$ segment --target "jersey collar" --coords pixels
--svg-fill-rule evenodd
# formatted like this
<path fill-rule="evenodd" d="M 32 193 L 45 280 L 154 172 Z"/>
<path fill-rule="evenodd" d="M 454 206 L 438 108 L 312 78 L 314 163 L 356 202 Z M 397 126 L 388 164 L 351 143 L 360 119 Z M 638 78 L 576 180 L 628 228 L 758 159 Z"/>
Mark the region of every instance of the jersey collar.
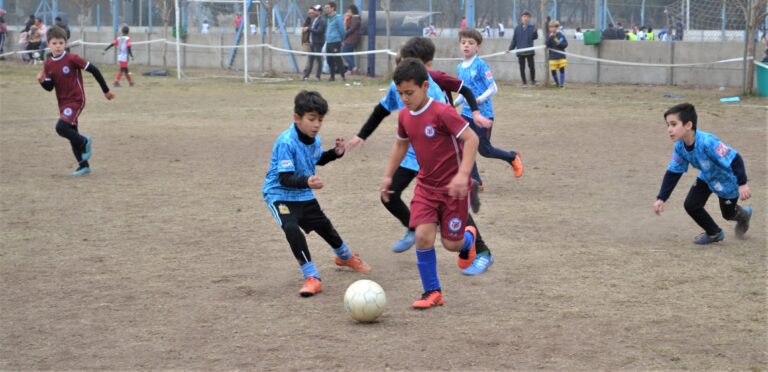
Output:
<path fill-rule="evenodd" d="M 66 54 L 67 53 L 66 50 L 62 52 L 62 54 L 57 57 L 55 57 L 52 55 L 51 54 L 51 59 L 54 61 L 58 61 L 62 59 Z"/>
<path fill-rule="evenodd" d="M 412 115 L 417 116 L 427 110 L 434 100 L 434 99 L 430 97 L 428 101 L 419 111 L 415 112 L 409 110 Z"/>
<path fill-rule="evenodd" d="M 476 55 L 471 58 L 472 59 L 462 61 L 462 67 L 466 68 L 472 65 L 477 58 L 478 56 L 476 53 Z"/>

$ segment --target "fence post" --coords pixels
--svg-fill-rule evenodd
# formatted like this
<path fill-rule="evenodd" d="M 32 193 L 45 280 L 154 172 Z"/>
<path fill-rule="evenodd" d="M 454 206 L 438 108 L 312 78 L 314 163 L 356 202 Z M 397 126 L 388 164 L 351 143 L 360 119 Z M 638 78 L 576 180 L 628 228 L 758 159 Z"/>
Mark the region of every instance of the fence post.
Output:
<path fill-rule="evenodd" d="M 673 42 L 669 43 L 670 47 L 669 49 L 670 51 L 669 55 L 670 55 L 669 61 L 670 65 L 675 63 L 675 44 L 677 44 L 673 41 Z M 675 67 L 671 66 L 669 68 L 667 81 L 668 85 L 675 85 L 674 76 L 674 68 Z"/>

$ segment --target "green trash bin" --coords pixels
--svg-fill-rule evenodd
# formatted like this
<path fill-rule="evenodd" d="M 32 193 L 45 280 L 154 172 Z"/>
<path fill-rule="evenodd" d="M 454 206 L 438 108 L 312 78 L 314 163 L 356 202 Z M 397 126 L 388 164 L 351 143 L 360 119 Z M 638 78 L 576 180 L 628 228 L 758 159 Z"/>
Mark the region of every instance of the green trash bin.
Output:
<path fill-rule="evenodd" d="M 768 64 L 764 63 L 757 62 L 755 67 L 756 69 L 757 89 L 758 95 L 764 97 L 768 97 Z"/>
<path fill-rule="evenodd" d="M 597 45 L 601 43 L 601 34 L 600 30 L 590 30 L 583 33 L 584 37 L 584 41 L 585 45 Z"/>

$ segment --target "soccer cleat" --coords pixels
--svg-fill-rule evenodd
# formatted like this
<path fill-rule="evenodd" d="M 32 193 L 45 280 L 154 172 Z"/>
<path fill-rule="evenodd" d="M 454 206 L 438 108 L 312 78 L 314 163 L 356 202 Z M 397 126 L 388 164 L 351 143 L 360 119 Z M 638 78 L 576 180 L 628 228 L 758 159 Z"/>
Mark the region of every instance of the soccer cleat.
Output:
<path fill-rule="evenodd" d="M 472 188 L 470 195 L 470 203 L 471 209 L 473 213 L 478 213 L 480 209 L 481 204 L 479 196 L 480 189 L 480 185 L 478 181 L 473 181 Z"/>
<path fill-rule="evenodd" d="M 322 290 L 322 284 L 320 280 L 314 277 L 310 276 L 305 280 L 303 285 L 298 293 L 303 297 L 309 297 L 321 292 Z"/>
<path fill-rule="evenodd" d="M 444 304 L 444 298 L 439 290 L 435 290 L 424 293 L 421 298 L 413 303 L 412 306 L 415 309 L 421 309 L 419 310 L 430 308 L 430 307 L 441 306 Z"/>
<path fill-rule="evenodd" d="M 412 247 L 415 243 L 415 231 L 408 230 L 401 240 L 397 241 L 392 247 L 392 251 L 396 253 L 400 253 L 406 251 Z"/>
<path fill-rule="evenodd" d="M 85 149 L 81 155 L 82 162 L 88 161 L 91 158 L 92 154 L 93 138 L 90 136 L 86 136 L 86 141 Z"/>
<path fill-rule="evenodd" d="M 470 231 L 473 235 L 475 239 L 472 244 L 468 251 L 467 258 L 462 258 L 460 253 L 458 256 L 457 261 L 458 267 L 463 270 L 468 268 L 474 260 L 476 256 L 476 244 L 475 244 L 477 237 L 477 231 L 475 227 L 471 226 L 467 226 L 465 231 Z"/>
<path fill-rule="evenodd" d="M 120 84 L 118 81 L 114 81 L 116 82 L 113 82 L 113 87 L 117 88 L 122 86 Z"/>
<path fill-rule="evenodd" d="M 79 177 L 79 176 L 83 176 L 90 173 L 91 171 L 89 167 L 78 168 L 74 173 L 73 171 L 72 176 Z"/>
<path fill-rule="evenodd" d="M 711 236 L 707 235 L 706 232 L 699 235 L 694 239 L 694 243 L 700 245 L 705 245 L 718 242 L 723 241 L 725 237 L 724 231 L 721 228 L 720 232 L 715 235 Z"/>
<path fill-rule="evenodd" d="M 335 258 L 336 265 L 349 267 L 355 271 L 360 272 L 369 272 L 373 269 L 368 265 L 360 259 L 358 254 L 353 254 L 349 259 L 343 260 L 338 257 Z"/>
<path fill-rule="evenodd" d="M 468 275 L 472 276 L 481 274 L 485 272 L 494 262 L 493 256 L 484 254 L 482 255 L 477 255 L 471 265 L 462 272 L 464 275 Z"/>
<path fill-rule="evenodd" d="M 749 228 L 749 224 L 752 214 L 752 207 L 746 207 L 741 209 L 742 219 L 737 222 L 735 229 L 735 234 L 738 239 L 745 239 L 745 234 Z"/>
<path fill-rule="evenodd" d="M 131 81 L 129 83 L 130 88 L 131 87 L 135 86 L 135 82 Z"/>
<path fill-rule="evenodd" d="M 524 167 L 522 163 L 520 154 L 518 153 L 515 157 L 511 162 L 511 164 L 514 174 L 516 178 L 522 177 L 524 171 Z"/>

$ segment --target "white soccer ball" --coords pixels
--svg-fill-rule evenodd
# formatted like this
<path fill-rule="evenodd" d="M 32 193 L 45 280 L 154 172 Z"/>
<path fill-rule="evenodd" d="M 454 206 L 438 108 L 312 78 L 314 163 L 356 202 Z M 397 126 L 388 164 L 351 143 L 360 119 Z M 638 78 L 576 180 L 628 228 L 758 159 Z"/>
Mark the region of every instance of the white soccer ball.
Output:
<path fill-rule="evenodd" d="M 354 320 L 361 322 L 374 322 L 384 311 L 386 303 L 386 296 L 382 287 L 374 281 L 368 280 L 358 280 L 349 286 L 345 293 L 344 300 L 344 304 L 347 311 Z"/>
<path fill-rule="evenodd" d="M 41 55 L 39 52 L 34 52 L 33 54 L 33 58 L 35 59 L 39 59 Z"/>

